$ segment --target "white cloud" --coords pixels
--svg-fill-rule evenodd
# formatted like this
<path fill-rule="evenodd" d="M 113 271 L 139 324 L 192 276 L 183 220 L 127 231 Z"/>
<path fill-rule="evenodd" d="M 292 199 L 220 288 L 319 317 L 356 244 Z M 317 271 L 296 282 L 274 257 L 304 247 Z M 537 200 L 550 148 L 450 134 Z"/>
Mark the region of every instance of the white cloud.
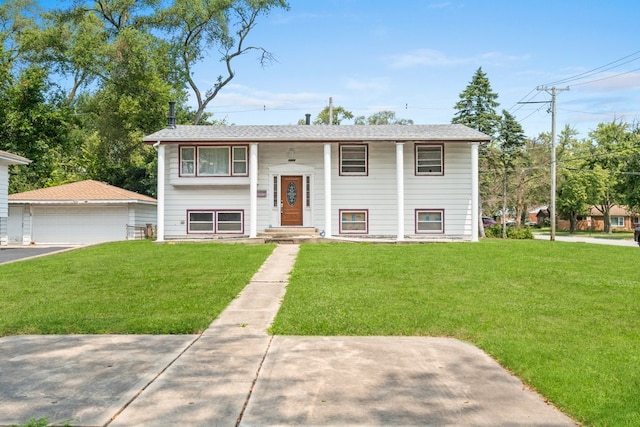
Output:
<path fill-rule="evenodd" d="M 440 67 L 445 66 L 451 66 L 473 64 L 487 65 L 488 63 L 493 64 L 502 64 L 506 62 L 510 62 L 523 61 L 529 59 L 529 55 L 508 55 L 495 51 L 487 52 L 467 57 L 459 57 L 449 56 L 442 52 L 437 50 L 425 48 L 387 57 L 390 68 L 408 68 L 418 66 L 436 66 Z"/>

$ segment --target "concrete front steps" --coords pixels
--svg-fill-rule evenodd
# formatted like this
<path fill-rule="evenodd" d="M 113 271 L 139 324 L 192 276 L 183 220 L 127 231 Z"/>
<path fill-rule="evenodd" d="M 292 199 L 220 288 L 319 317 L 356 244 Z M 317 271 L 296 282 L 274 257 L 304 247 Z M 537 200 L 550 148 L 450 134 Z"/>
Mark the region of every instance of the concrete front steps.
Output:
<path fill-rule="evenodd" d="M 312 227 L 270 227 L 257 235 L 258 238 L 264 239 L 265 243 L 296 244 L 303 242 L 314 242 L 322 238 L 316 228 Z"/>

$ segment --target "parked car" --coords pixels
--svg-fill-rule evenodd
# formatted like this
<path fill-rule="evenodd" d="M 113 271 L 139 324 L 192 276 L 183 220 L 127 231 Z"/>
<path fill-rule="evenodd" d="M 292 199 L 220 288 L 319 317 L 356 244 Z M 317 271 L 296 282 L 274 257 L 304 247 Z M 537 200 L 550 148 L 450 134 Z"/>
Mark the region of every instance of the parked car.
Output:
<path fill-rule="evenodd" d="M 634 241 L 638 243 L 639 247 L 640 245 L 640 227 L 636 227 L 634 230 Z"/>
<path fill-rule="evenodd" d="M 486 227 L 497 225 L 497 223 L 493 218 L 487 217 L 482 217 L 483 226 Z"/>
<path fill-rule="evenodd" d="M 510 220 L 506 221 L 505 225 L 508 226 L 515 226 L 517 225 L 517 221 L 513 220 Z"/>
<path fill-rule="evenodd" d="M 525 226 L 528 227 L 534 228 L 538 227 L 538 223 L 534 221 L 527 221 L 526 223 L 525 221 Z"/>

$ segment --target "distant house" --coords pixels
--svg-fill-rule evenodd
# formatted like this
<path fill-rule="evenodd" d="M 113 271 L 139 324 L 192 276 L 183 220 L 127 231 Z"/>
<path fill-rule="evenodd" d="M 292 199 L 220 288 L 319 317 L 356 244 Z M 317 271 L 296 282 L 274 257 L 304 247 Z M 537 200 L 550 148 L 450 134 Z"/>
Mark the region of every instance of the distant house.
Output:
<path fill-rule="evenodd" d="M 123 240 L 144 234 L 146 229 L 155 227 L 156 220 L 156 199 L 93 180 L 86 180 L 69 184 L 8 195 L 9 213 L 8 236 L 9 244 L 87 244 Z"/>
<path fill-rule="evenodd" d="M 268 229 L 291 227 L 313 227 L 326 237 L 385 237 L 399 240 L 410 239 L 475 241 L 478 237 L 478 146 L 491 138 L 463 125 L 371 125 L 206 126 L 173 125 L 143 138 L 145 143 L 152 144 L 158 150 L 158 240 L 218 238 L 229 236 L 257 237 L 258 233 Z"/>
<path fill-rule="evenodd" d="M 611 230 L 633 230 L 640 222 L 638 215 L 630 212 L 623 206 L 615 206 L 610 209 Z M 604 218 L 604 214 L 594 206 L 590 206 L 587 214 L 578 217 L 578 221 L 576 226 L 577 230 L 586 231 L 603 231 L 605 223 Z M 563 230 L 568 230 L 570 225 L 568 220 L 558 220 L 558 229 Z"/>
<path fill-rule="evenodd" d="M 7 231 L 8 223 L 8 201 L 7 203 L 9 180 L 9 173 L 8 171 L 9 165 L 26 165 L 32 162 L 28 159 L 5 151 L 0 151 L 0 245 L 8 245 L 8 239 Z"/>
<path fill-rule="evenodd" d="M 545 221 L 550 219 L 550 212 L 548 206 L 538 206 L 533 208 L 528 211 L 528 222 L 536 223 L 539 228 L 545 225 Z"/>

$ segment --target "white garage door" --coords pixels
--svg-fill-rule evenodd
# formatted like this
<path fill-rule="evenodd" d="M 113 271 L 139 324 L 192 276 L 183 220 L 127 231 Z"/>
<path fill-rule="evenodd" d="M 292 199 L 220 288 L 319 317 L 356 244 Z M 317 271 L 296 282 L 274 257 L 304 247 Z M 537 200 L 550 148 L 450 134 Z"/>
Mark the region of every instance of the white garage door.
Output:
<path fill-rule="evenodd" d="M 121 240 L 126 240 L 126 227 L 128 216 L 127 206 L 106 206 L 41 207 L 34 206 L 32 213 L 32 240 L 37 244 L 85 244 Z"/>

